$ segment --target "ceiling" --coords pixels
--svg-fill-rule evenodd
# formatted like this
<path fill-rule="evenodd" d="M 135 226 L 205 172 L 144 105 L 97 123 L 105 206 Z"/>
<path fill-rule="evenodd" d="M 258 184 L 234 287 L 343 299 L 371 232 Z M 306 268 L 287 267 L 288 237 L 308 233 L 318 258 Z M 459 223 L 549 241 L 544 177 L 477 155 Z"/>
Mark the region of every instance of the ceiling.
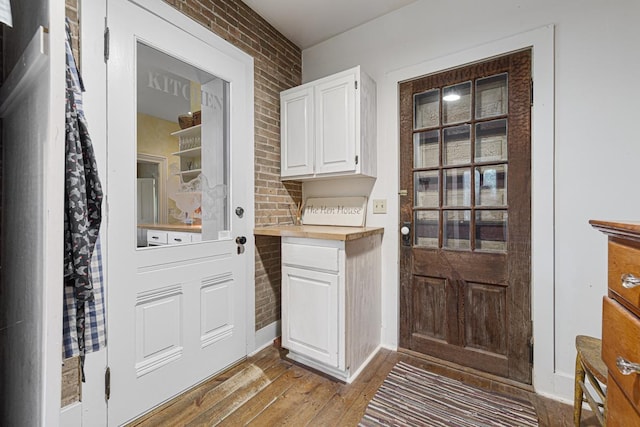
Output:
<path fill-rule="evenodd" d="M 412 3 L 417 0 L 243 0 L 243 1 L 301 49 L 305 49 L 376 18 Z"/>

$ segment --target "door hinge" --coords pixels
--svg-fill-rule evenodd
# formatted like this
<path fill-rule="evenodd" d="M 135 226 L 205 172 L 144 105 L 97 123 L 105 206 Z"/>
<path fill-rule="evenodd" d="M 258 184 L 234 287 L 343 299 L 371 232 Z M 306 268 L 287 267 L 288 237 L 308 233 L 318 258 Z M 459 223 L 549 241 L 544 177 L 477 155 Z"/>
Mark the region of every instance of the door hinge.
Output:
<path fill-rule="evenodd" d="M 104 34 L 104 59 L 105 63 L 107 62 L 109 58 L 110 48 L 110 36 L 109 27 L 105 27 Z"/>
<path fill-rule="evenodd" d="M 357 154 L 355 157 L 355 163 L 357 166 L 359 161 L 359 157 Z"/>
<path fill-rule="evenodd" d="M 358 80 L 354 81 L 355 88 L 357 91 L 358 87 L 358 81 L 356 81 Z"/>
<path fill-rule="evenodd" d="M 534 338 L 532 333 L 533 327 L 533 321 L 530 321 L 530 327 L 529 332 L 530 336 L 529 341 L 529 352 L 530 350 L 529 359 L 530 365 L 533 366 L 534 360 Z"/>
<path fill-rule="evenodd" d="M 111 368 L 107 367 L 105 373 L 105 400 L 107 400 L 108 401 L 110 397 L 110 369 Z"/>

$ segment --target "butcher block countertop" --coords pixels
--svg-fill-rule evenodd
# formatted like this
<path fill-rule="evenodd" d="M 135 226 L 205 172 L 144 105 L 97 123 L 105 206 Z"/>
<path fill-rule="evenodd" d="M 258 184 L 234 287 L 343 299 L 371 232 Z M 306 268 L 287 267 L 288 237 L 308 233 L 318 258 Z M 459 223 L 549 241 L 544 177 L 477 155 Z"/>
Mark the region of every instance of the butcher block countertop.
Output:
<path fill-rule="evenodd" d="M 147 229 L 166 231 L 187 232 L 200 233 L 202 228 L 200 224 L 195 225 L 179 224 L 171 224 L 152 223 L 148 224 L 138 224 L 138 228 Z"/>
<path fill-rule="evenodd" d="M 279 226 L 273 226 L 254 228 L 254 235 L 269 236 L 292 237 L 311 238 L 329 240 L 349 241 L 378 234 L 383 234 L 385 228 L 379 227 L 352 227 L 336 226 L 302 225 L 298 226 L 290 225 L 283 225 Z"/>

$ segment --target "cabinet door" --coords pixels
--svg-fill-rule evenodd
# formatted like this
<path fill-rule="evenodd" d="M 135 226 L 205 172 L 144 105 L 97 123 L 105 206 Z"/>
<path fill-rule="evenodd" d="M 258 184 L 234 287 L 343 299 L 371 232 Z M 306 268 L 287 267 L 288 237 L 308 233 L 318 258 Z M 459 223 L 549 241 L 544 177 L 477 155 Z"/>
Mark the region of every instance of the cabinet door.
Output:
<path fill-rule="evenodd" d="M 354 74 L 345 75 L 317 84 L 315 92 L 316 126 L 316 174 L 356 171 L 357 162 L 356 155 L 359 150 L 359 142 L 357 138 L 356 113 L 356 75 Z"/>
<path fill-rule="evenodd" d="M 282 94 L 281 99 L 281 177 L 287 177 L 313 174 L 314 170 L 313 159 L 313 142 L 314 128 L 313 105 L 313 87 L 304 87 L 299 89 Z"/>
<path fill-rule="evenodd" d="M 282 344 L 285 348 L 329 366 L 338 367 L 338 275 L 314 271 L 294 267 L 282 266 Z"/>

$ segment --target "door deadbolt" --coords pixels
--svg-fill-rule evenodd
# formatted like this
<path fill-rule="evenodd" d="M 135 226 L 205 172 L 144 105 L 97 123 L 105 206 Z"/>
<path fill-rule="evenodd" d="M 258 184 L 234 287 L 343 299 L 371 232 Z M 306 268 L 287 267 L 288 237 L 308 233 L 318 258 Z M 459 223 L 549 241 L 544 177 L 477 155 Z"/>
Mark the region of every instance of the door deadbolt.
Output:
<path fill-rule="evenodd" d="M 247 241 L 246 237 L 244 236 L 239 236 L 237 237 L 236 237 L 235 241 L 237 245 L 237 253 L 240 254 L 244 253 L 245 247 L 244 249 L 244 245 Z"/>
<path fill-rule="evenodd" d="M 244 209 L 242 207 L 238 206 L 235 210 L 235 214 L 240 218 L 242 218 L 244 213 Z"/>

